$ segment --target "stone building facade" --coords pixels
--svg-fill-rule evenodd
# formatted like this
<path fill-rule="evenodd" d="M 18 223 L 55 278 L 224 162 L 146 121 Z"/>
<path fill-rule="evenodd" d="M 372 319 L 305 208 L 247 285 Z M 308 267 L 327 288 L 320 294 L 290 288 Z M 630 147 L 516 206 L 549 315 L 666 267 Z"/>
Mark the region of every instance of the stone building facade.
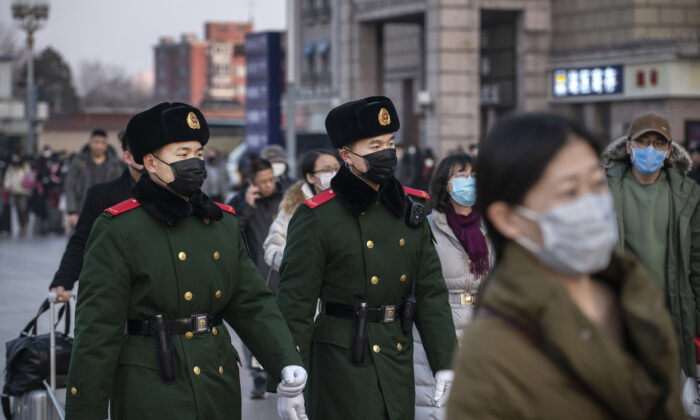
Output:
<path fill-rule="evenodd" d="M 322 121 L 330 107 L 348 100 L 376 94 L 385 94 L 394 100 L 403 123 L 399 137 L 402 142 L 432 149 L 438 156 L 477 143 L 497 121 L 514 112 L 550 110 L 564 113 L 582 121 L 591 129 L 609 138 L 622 134 L 632 118 L 642 112 L 655 111 L 669 116 L 675 138 L 700 141 L 700 0 L 310 0 L 297 2 L 299 15 L 310 7 L 330 7 L 327 23 L 311 24 L 300 21 L 297 44 L 300 51 L 309 52 L 310 41 L 330 40 L 329 53 L 330 79 L 311 84 L 316 100 L 313 106 L 302 101 L 301 111 L 308 132 L 323 132 Z M 308 68 L 300 65 L 302 91 Z"/>

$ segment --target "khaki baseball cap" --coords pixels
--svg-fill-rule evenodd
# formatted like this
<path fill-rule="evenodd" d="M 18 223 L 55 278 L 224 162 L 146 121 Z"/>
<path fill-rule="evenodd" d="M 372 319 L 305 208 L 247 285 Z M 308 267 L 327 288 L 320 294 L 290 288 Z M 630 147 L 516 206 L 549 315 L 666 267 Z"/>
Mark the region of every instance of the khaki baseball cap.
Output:
<path fill-rule="evenodd" d="M 647 113 L 634 119 L 629 127 L 628 134 L 630 140 L 635 140 L 647 133 L 654 132 L 659 134 L 670 142 L 672 141 L 671 136 L 670 125 L 667 119 L 657 114 L 651 113 Z"/>

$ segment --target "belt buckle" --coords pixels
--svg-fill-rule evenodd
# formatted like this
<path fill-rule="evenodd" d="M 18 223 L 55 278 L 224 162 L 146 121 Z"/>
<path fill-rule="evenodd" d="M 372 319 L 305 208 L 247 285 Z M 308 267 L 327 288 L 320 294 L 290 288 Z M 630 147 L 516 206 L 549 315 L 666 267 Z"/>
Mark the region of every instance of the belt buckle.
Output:
<path fill-rule="evenodd" d="M 194 316 L 193 314 L 194 328 L 194 332 L 197 333 L 203 333 L 207 331 L 209 326 L 208 323 L 208 314 L 195 314 Z"/>
<path fill-rule="evenodd" d="M 474 304 L 475 297 L 473 294 L 469 293 L 461 293 L 461 304 L 464 305 L 470 306 Z"/>
<path fill-rule="evenodd" d="M 395 319 L 396 307 L 395 305 L 388 305 L 384 306 L 384 316 L 382 324 L 383 323 L 389 323 L 394 322 Z"/>

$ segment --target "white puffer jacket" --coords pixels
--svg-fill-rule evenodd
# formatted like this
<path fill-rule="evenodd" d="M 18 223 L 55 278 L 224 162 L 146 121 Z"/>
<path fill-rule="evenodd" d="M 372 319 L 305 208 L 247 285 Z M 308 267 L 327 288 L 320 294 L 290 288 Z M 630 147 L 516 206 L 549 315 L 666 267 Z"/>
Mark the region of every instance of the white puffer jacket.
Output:
<path fill-rule="evenodd" d="M 464 327 L 472 320 L 474 305 L 462 304 L 462 293 L 478 295 L 482 280 L 469 272 L 469 259 L 465 250 L 448 224 L 446 214 L 434 211 L 427 217 L 436 241 L 435 246 L 441 263 L 443 275 L 450 295 L 450 304 L 458 341 L 460 344 Z M 445 417 L 444 408 L 438 409 L 433 406 L 433 399 L 435 388 L 435 381 L 419 335 L 414 326 L 414 359 L 416 394 L 415 420 L 443 419 Z M 489 267 L 493 267 L 495 256 L 492 244 L 486 236 L 489 251 Z M 486 228 L 482 222 L 481 231 L 486 235 Z"/>
<path fill-rule="evenodd" d="M 268 235 L 263 243 L 264 257 L 266 263 L 275 271 L 279 271 L 280 266 L 282 259 L 286 242 L 288 225 L 297 207 L 302 204 L 305 200 L 314 196 L 313 192 L 307 183 L 300 181 L 292 185 L 286 193 L 280 205 L 280 209 L 271 226 Z"/>

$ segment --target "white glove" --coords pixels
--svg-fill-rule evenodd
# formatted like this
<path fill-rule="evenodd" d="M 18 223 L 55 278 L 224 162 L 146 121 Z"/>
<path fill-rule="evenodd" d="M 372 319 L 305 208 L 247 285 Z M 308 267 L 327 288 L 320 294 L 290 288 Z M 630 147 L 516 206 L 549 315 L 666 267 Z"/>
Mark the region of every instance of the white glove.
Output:
<path fill-rule="evenodd" d="M 303 394 L 290 398 L 279 395 L 277 405 L 278 414 L 282 420 L 309 420 L 305 412 L 305 404 Z"/>
<path fill-rule="evenodd" d="M 454 377 L 454 370 L 440 370 L 435 374 L 436 388 L 435 386 L 434 403 L 435 407 L 443 407 L 445 404 L 449 395 L 452 384 Z"/>
<path fill-rule="evenodd" d="M 281 396 L 290 398 L 295 397 L 302 393 L 306 384 L 307 376 L 307 372 L 303 367 L 294 365 L 283 367 L 281 374 L 282 379 L 277 388 L 277 393 Z"/>

